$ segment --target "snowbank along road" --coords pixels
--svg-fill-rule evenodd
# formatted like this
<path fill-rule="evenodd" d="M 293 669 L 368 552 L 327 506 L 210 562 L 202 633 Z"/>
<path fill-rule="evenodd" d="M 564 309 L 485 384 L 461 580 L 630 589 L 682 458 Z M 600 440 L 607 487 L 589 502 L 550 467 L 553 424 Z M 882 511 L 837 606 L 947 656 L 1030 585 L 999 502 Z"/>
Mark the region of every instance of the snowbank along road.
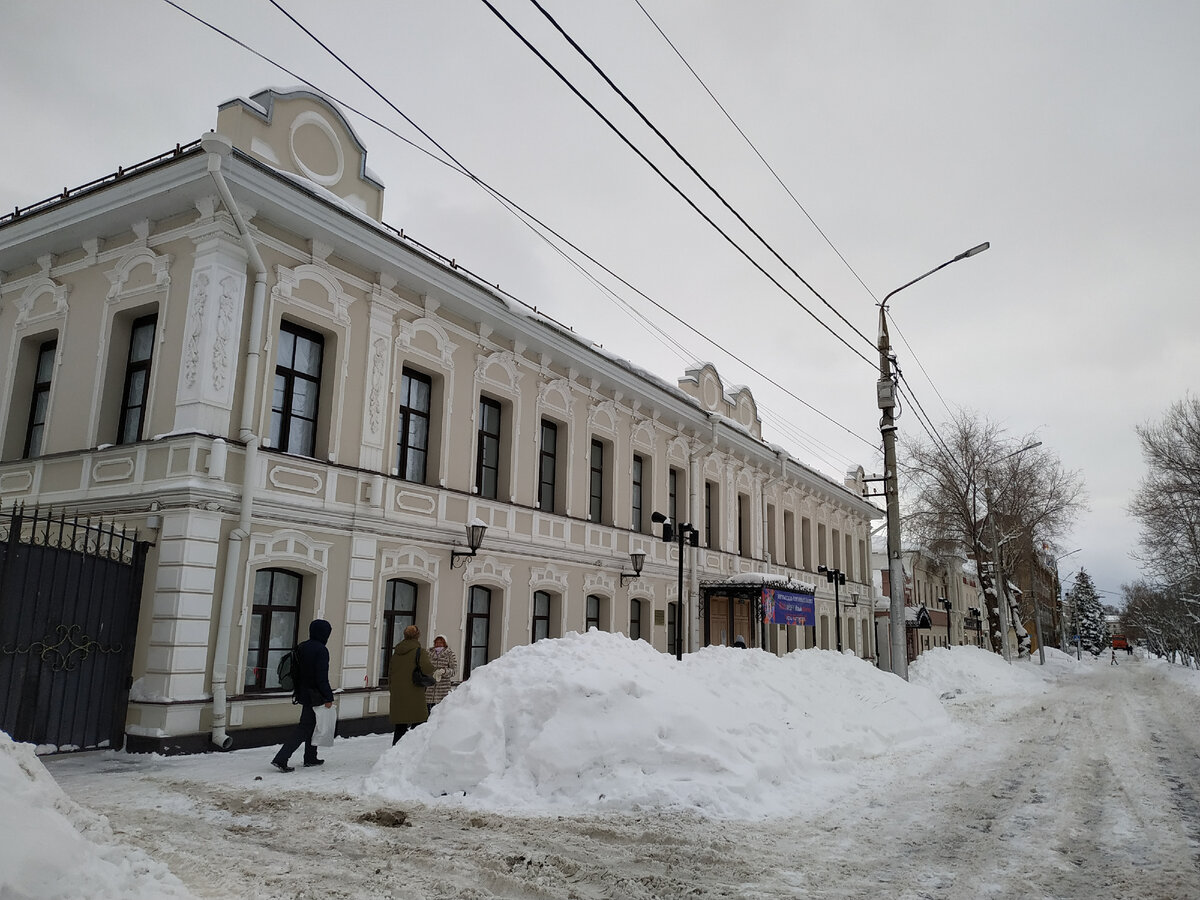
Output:
<path fill-rule="evenodd" d="M 381 805 L 358 789 L 365 774 L 388 745 L 388 737 L 338 741 L 324 767 L 284 775 L 268 771 L 272 747 L 189 759 L 89 753 L 50 759 L 47 766 L 72 799 L 108 817 L 118 838 L 168 865 L 199 898 L 400 898 L 489 900 L 493 898 L 897 898 L 917 900 L 1012 898 L 1183 900 L 1200 897 L 1200 706 L 1164 666 L 1131 658 L 1112 668 L 1104 659 L 1066 674 L 1043 693 L 1001 702 L 965 693 L 945 700 L 963 731 L 962 739 L 907 751 L 862 766 L 854 799 L 814 807 L 798 796 L 795 817 L 755 822 L 715 821 L 686 813 L 660 812 L 533 818 L 474 812 L 467 808 Z"/>

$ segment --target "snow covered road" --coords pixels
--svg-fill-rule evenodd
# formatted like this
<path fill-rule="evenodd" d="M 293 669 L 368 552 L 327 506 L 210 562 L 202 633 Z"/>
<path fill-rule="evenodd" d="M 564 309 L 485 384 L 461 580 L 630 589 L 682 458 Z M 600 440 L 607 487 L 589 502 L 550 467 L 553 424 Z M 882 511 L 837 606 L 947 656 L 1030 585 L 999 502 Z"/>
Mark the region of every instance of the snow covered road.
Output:
<path fill-rule="evenodd" d="M 876 759 L 846 764 L 859 789 L 796 799 L 796 816 L 751 822 L 705 818 L 693 813 L 629 811 L 557 816 L 508 815 L 456 805 L 387 804 L 362 793 L 363 778 L 389 745 L 384 737 L 339 741 L 325 767 L 285 776 L 267 772 L 271 747 L 188 759 L 89 753 L 49 759 L 46 766 L 72 799 L 108 817 L 117 838 L 165 864 L 199 897 L 276 898 L 580 898 L 894 898 L 918 900 L 1013 898 L 1182 900 L 1200 896 L 1200 694 L 1195 673 L 1148 661 L 1066 663 L 1058 658 L 1054 676 L 1033 690 L 994 694 L 977 690 L 968 681 L 945 703 L 960 730 Z M 942 676 L 940 690 L 953 684 L 953 673 Z"/>

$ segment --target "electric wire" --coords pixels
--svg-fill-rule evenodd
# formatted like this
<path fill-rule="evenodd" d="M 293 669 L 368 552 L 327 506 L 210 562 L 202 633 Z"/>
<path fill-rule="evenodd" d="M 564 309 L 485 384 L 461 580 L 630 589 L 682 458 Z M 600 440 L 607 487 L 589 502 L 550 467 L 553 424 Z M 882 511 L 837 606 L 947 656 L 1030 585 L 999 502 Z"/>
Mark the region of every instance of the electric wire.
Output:
<path fill-rule="evenodd" d="M 604 122 L 615 135 L 641 159 L 690 207 L 755 268 L 791 299 L 823 328 L 865 362 L 874 367 L 875 363 L 852 345 L 814 312 L 757 261 L 725 230 L 706 213 L 608 118 L 572 84 L 570 80 L 552 63 L 488 0 L 480 0 L 505 26 L 561 80 L 566 87 Z"/>
<path fill-rule="evenodd" d="M 910 343 L 909 343 L 893 317 L 890 310 L 886 310 L 886 314 L 894 329 L 907 349 L 926 380 L 937 395 L 943 406 L 948 414 L 953 415 L 952 411 L 949 405 L 924 367 Z"/>
<path fill-rule="evenodd" d="M 732 358 L 738 358 L 719 344 L 700 332 L 684 320 L 649 297 L 584 251 L 559 233 L 542 222 L 476 176 L 464 165 L 440 144 L 414 122 L 362 75 L 305 26 L 280 5 L 277 0 L 268 1 L 335 59 L 365 86 L 390 107 L 400 115 L 440 150 L 446 157 L 454 162 L 456 169 L 461 171 L 473 181 L 506 204 L 511 204 L 518 209 L 525 215 L 537 222 L 569 246 L 603 269 L 670 317 Z M 748 364 L 743 362 L 746 367 L 755 374 L 782 390 L 789 396 L 796 400 L 806 407 L 869 446 L 875 446 L 828 415 L 797 396 L 795 393 L 784 388 L 760 370 Z M 806 307 L 743 250 L 726 235 L 726 239 L 730 241 L 746 258 L 769 278 L 828 331 L 854 352 L 868 362 L 871 362 L 848 343 L 843 337 L 832 330 L 829 325 L 824 322 Z M 698 212 L 720 231 L 719 227 L 710 219 L 688 198 L 678 188 L 674 189 Z M 550 66 L 549 62 L 518 33 L 513 31 L 526 45 Z M 631 144 L 628 145 L 653 167 L 652 163 Z M 591 104 L 576 91 L 581 100 L 591 106 Z M 499 13 L 492 6 L 493 12 Z"/>
<path fill-rule="evenodd" d="M 748 363 L 659 303 L 554 229 L 468 170 L 335 53 L 325 48 L 336 59 L 395 111 L 448 157 L 443 159 L 362 110 L 323 89 L 311 81 L 212 23 L 184 8 L 172 0 L 162 1 L 191 19 L 335 102 L 343 108 L 370 122 L 434 161 L 471 180 L 505 207 L 559 254 L 569 259 L 563 251 L 537 229 L 543 229 L 695 335 L 831 424 L 874 450 L 874 444 L 831 416 L 797 395 L 757 368 Z M 668 340 L 675 341 L 638 312 L 627 307 Z M 272 3 L 308 35 L 308 30 L 277 4 Z M 676 342 L 684 357 L 696 358 Z M 313 36 L 313 40 L 325 47 L 323 43 Z"/>
<path fill-rule="evenodd" d="M 798 272 L 726 199 L 720 191 L 701 173 L 696 168 L 593 59 L 563 28 L 559 22 L 536 0 L 528 0 L 554 28 L 628 106 L 638 117 L 666 146 L 674 155 L 759 242 L 767 250 L 816 297 L 848 327 L 873 349 L 876 345 L 854 325 Z M 495 7 L 487 0 L 483 1 L 495 12 Z"/>
<path fill-rule="evenodd" d="M 700 85 L 725 117 L 812 225 L 868 294 L 878 303 L 878 298 L 811 215 L 759 150 L 754 143 L 711 90 L 703 79 L 646 9 L 640 0 L 633 0 L 647 19 Z"/>

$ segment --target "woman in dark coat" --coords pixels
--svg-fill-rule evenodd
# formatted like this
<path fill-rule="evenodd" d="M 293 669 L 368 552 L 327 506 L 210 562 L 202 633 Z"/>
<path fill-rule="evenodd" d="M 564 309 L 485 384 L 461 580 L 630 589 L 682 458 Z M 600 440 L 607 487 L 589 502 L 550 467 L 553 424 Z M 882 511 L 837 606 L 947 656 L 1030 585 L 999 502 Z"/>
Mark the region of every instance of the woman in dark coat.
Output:
<path fill-rule="evenodd" d="M 389 717 L 394 727 L 393 746 L 409 729 L 427 721 L 429 713 L 426 703 L 424 687 L 413 683 L 411 675 L 416 661 L 416 653 L 420 650 L 419 668 L 425 675 L 432 676 L 433 665 L 428 652 L 420 648 L 419 640 L 420 630 L 413 624 L 404 629 L 404 639 L 396 645 L 389 663 L 389 684 L 390 702 Z"/>

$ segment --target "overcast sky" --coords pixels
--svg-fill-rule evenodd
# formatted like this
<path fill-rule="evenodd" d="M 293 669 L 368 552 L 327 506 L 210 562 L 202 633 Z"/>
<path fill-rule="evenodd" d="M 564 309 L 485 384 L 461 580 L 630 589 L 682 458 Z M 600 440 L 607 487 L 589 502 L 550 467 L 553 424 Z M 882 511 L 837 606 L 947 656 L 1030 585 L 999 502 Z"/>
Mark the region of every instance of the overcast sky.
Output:
<path fill-rule="evenodd" d="M 781 257 L 860 333 L 853 331 L 752 237 L 652 135 L 526 0 L 492 0 L 497 9 L 777 281 L 779 288 L 692 210 L 478 0 L 336 4 L 289 0 L 282 5 L 467 168 L 716 343 L 709 343 L 606 275 L 633 312 L 596 287 L 480 188 L 373 123 L 348 114 L 368 150 L 368 165 L 386 186 L 385 220 L 620 355 L 674 383 L 693 359 L 715 362 L 727 384 L 749 385 L 761 407 L 765 437 L 834 478 L 856 464 L 879 472 L 875 300 L 976 243 L 991 241 L 990 251 L 941 271 L 893 299 L 893 344 L 910 389 L 935 424 L 962 407 L 999 421 L 1015 440 L 1032 434 L 1086 480 L 1090 509 L 1061 543 L 1063 580 L 1083 565 L 1106 592 L 1138 577 L 1136 527 L 1124 511 L 1144 469 L 1135 429 L 1196 388 L 1200 225 L 1200 5 L 1192 2 L 710 2 L 703 0 L 544 1 L 544 7 Z M 179 0 L 179 4 L 294 71 L 287 75 L 160 0 L 12 0 L 0 14 L 1 210 L 31 203 L 199 137 L 214 125 L 219 102 L 304 79 L 436 154 L 425 138 L 266 0 Z M 697 74 L 778 175 L 778 182 L 705 91 Z M 913 409 L 900 418 L 901 437 L 924 434 Z"/>

